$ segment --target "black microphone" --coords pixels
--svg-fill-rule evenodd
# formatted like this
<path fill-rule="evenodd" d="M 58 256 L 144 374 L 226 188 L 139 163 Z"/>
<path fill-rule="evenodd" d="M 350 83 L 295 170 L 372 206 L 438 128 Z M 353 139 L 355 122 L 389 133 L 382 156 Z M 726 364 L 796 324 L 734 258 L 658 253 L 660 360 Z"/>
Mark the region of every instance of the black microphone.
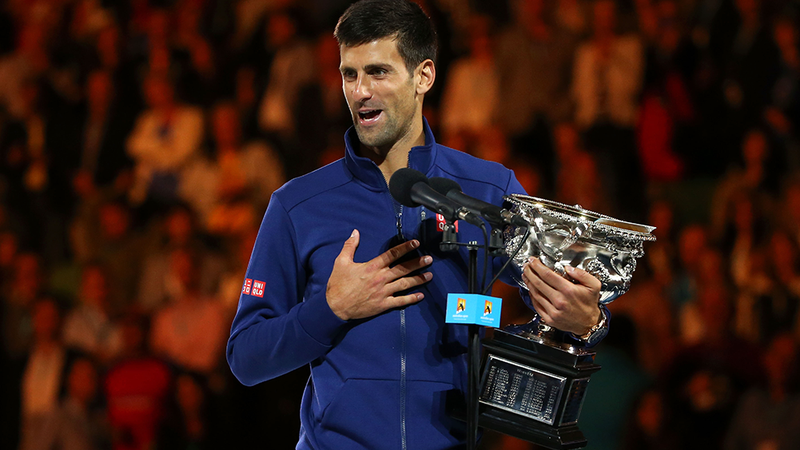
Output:
<path fill-rule="evenodd" d="M 392 176 L 389 182 L 389 187 L 392 197 L 402 205 L 410 207 L 424 206 L 444 216 L 447 221 L 453 222 L 457 220 L 463 220 L 477 226 L 483 226 L 482 220 L 476 215 L 435 190 L 429 185 L 427 177 L 419 171 L 409 168 L 403 168 L 396 171 Z"/>
<path fill-rule="evenodd" d="M 529 223 L 522 217 L 503 208 L 475 198 L 467 195 L 462 192 L 459 184 L 452 180 L 440 177 L 434 177 L 429 179 L 429 183 L 431 188 L 457 203 L 467 208 L 476 212 L 486 219 L 492 225 L 498 227 L 508 224 L 521 227 L 528 227 Z"/>

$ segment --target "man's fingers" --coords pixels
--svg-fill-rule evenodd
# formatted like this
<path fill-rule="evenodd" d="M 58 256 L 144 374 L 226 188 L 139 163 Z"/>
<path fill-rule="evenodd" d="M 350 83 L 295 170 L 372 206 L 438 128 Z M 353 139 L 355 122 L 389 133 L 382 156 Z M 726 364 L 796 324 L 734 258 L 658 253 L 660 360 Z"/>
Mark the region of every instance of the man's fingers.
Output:
<path fill-rule="evenodd" d="M 343 258 L 351 262 L 353 261 L 355 252 L 360 242 L 360 235 L 357 229 L 354 229 L 352 232 L 350 237 L 346 240 L 340 253 L 338 258 Z"/>
<path fill-rule="evenodd" d="M 417 248 L 420 244 L 418 240 L 410 240 L 393 247 L 369 262 L 378 267 L 388 267 L 407 253 Z"/>
<path fill-rule="evenodd" d="M 427 255 L 395 266 L 390 269 L 389 276 L 393 279 L 397 279 L 430 265 L 433 261 L 433 257 Z"/>
<path fill-rule="evenodd" d="M 534 290 L 529 291 L 531 300 L 536 311 L 544 322 L 545 323 L 552 322 L 552 318 L 553 306 L 543 298 L 539 292 Z"/>
<path fill-rule="evenodd" d="M 528 264 L 528 265 L 537 276 L 540 279 L 550 287 L 557 290 L 561 285 L 562 287 L 567 283 L 572 284 L 561 275 L 557 273 L 552 269 L 546 266 L 539 259 L 535 259 Z"/>
<path fill-rule="evenodd" d="M 433 276 L 431 272 L 427 272 L 412 276 L 400 278 L 386 285 L 387 291 L 391 294 L 407 290 L 425 283 L 431 280 Z"/>
<path fill-rule="evenodd" d="M 578 268 L 574 268 L 570 266 L 565 266 L 568 276 L 580 284 L 585 286 L 593 292 L 597 292 L 601 289 L 602 285 L 601 281 L 596 277 L 590 273 L 582 269 Z"/>
<path fill-rule="evenodd" d="M 386 298 L 385 301 L 386 309 L 389 309 L 402 307 L 416 303 L 424 299 L 424 294 L 418 292 L 410 294 L 401 296 L 391 296 Z"/>
<path fill-rule="evenodd" d="M 533 287 L 539 291 L 545 297 L 550 298 L 556 294 L 556 289 L 542 276 L 554 276 L 560 278 L 566 282 L 563 278 L 542 264 L 539 260 L 535 260 L 526 265 L 523 275 L 524 278 L 529 287 Z"/>

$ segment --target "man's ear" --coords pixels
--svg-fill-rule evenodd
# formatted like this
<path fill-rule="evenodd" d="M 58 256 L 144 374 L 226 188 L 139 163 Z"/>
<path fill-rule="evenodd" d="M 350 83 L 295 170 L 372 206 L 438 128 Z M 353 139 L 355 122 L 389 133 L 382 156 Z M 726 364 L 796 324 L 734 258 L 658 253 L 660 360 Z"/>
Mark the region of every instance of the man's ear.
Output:
<path fill-rule="evenodd" d="M 435 63 L 430 59 L 427 59 L 419 64 L 415 72 L 416 78 L 416 91 L 418 95 L 425 95 L 433 86 L 436 75 Z"/>

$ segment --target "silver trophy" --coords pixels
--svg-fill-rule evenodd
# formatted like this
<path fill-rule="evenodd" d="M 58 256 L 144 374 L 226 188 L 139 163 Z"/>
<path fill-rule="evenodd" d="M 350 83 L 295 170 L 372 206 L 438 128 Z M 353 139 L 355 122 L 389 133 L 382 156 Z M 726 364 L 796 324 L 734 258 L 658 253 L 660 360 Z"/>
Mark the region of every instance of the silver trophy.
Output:
<path fill-rule="evenodd" d="M 554 449 L 582 448 L 587 442 L 577 425 L 590 375 L 601 368 L 594 361 L 595 351 L 573 344 L 575 340 L 566 338 L 567 334 L 543 323 L 537 315 L 530 323 L 495 330 L 492 338 L 484 341 L 485 353 L 480 385 L 481 425 Z M 583 269 L 597 277 L 602 283 L 599 303 L 606 304 L 628 291 L 638 258 L 644 255 L 643 242 L 656 240 L 652 233 L 654 227 L 623 221 L 575 206 L 524 195 L 505 196 L 505 208 L 529 221 L 530 227 L 508 226 L 505 230 L 505 249 L 512 256 L 512 275 L 522 288 L 528 289 L 520 276 L 530 257 L 535 257 L 563 276 L 565 265 Z"/>
<path fill-rule="evenodd" d="M 530 256 L 536 257 L 548 267 L 564 276 L 566 265 L 586 270 L 602 282 L 599 303 L 607 304 L 628 291 L 638 258 L 644 255 L 643 242 L 657 239 L 651 233 L 655 227 L 620 220 L 585 209 L 531 196 L 512 195 L 505 198 L 508 209 L 526 219 L 531 225 L 527 239 L 523 240 L 526 230 L 521 227 L 508 226 L 505 231 L 506 251 L 512 255 L 521 244 L 522 246 L 513 259 L 512 275 L 521 287 L 528 290 L 520 275 Z M 549 345 L 561 348 L 578 353 L 581 349 L 559 341 L 554 336 L 553 329 L 536 318 L 527 325 L 511 327 L 505 330 Z"/>

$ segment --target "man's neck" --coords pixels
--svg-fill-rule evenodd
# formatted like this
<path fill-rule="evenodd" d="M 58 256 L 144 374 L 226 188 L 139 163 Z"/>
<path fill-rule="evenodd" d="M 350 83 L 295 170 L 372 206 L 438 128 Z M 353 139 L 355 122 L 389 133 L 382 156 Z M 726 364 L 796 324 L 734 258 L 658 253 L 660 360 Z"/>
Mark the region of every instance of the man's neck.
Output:
<path fill-rule="evenodd" d="M 410 151 L 413 147 L 425 145 L 425 138 L 424 127 L 419 119 L 419 126 L 414 126 L 410 132 L 399 140 L 387 150 L 378 149 L 361 145 L 360 151 L 362 155 L 371 159 L 378 167 L 381 171 L 388 185 L 390 179 L 394 172 L 400 169 L 408 166 L 408 156 Z"/>

